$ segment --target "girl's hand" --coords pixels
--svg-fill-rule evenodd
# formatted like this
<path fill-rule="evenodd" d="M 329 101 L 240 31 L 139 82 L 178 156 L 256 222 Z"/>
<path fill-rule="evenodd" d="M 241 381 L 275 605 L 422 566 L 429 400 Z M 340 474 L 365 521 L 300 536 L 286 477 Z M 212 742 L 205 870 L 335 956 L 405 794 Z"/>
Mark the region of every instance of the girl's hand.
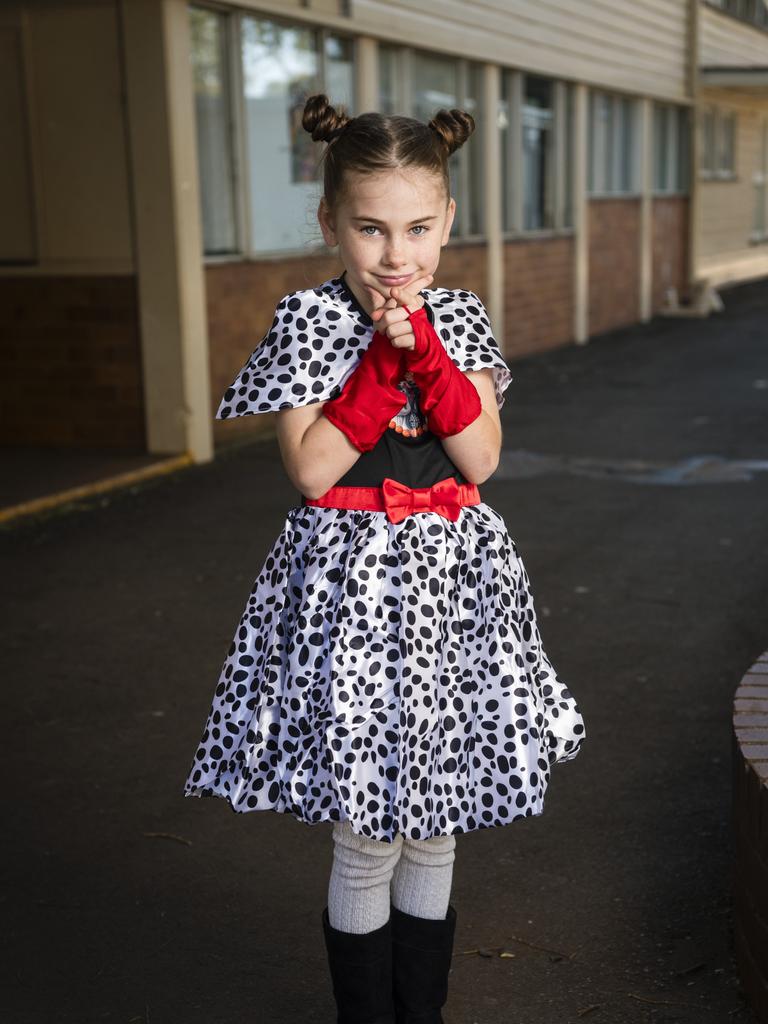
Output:
<path fill-rule="evenodd" d="M 371 316 L 374 322 L 378 324 L 378 330 L 389 338 L 395 348 L 413 349 L 415 345 L 415 337 L 408 316 L 407 306 L 411 313 L 423 307 L 424 299 L 419 293 L 422 288 L 426 288 L 433 279 L 433 275 L 429 274 L 402 287 L 394 287 L 380 292 L 376 289 L 368 288 L 375 304 Z M 379 305 L 381 299 L 385 300 Z"/>

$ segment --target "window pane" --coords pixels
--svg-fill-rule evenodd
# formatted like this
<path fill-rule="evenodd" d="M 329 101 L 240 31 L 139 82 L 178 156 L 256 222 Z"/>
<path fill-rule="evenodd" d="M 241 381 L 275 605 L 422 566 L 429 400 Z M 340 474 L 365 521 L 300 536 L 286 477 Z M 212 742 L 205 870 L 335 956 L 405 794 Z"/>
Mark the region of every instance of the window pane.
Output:
<path fill-rule="evenodd" d="M 565 84 L 565 122 L 564 141 L 565 149 L 562 172 L 564 176 L 564 207 L 563 218 L 565 227 L 573 227 L 573 210 L 574 138 L 574 86 L 570 83 Z"/>
<path fill-rule="evenodd" d="M 720 144 L 718 158 L 718 170 L 722 173 L 733 173 L 735 168 L 734 157 L 735 143 L 736 113 L 722 113 L 720 119 Z"/>
<path fill-rule="evenodd" d="M 552 164 L 553 120 L 552 98 L 553 86 L 551 80 L 525 74 L 522 120 L 523 188 L 524 229 L 544 228 L 553 226 L 553 212 L 554 208 Z"/>
<path fill-rule="evenodd" d="M 243 68 L 245 96 L 245 117 L 249 160 L 252 251 L 260 252 L 300 248 L 311 238 L 317 239 L 314 210 L 319 192 L 317 164 L 322 150 L 301 126 L 303 107 L 309 95 L 321 91 L 316 32 L 311 29 L 287 26 L 265 19 L 245 16 L 242 23 Z"/>
<path fill-rule="evenodd" d="M 189 11 L 191 38 L 191 57 L 195 105 L 197 152 L 200 179 L 202 228 L 205 254 L 233 253 L 237 249 L 233 151 L 230 124 L 230 96 L 226 41 L 226 15 L 191 7 Z"/>
<path fill-rule="evenodd" d="M 425 122 L 429 122 L 440 108 L 448 109 L 459 106 L 458 97 L 458 64 L 456 60 L 421 51 L 414 51 L 412 63 L 412 116 Z M 458 150 L 449 158 L 449 170 L 452 195 L 458 199 L 464 193 Z M 460 233 L 460 218 L 455 216 L 451 232 L 452 237 Z"/>
<path fill-rule="evenodd" d="M 699 121 L 700 127 L 701 152 L 700 163 L 702 171 L 713 172 L 715 167 L 714 113 L 712 109 L 708 109 L 701 112 Z"/>
<path fill-rule="evenodd" d="M 501 79 L 501 92 L 498 119 L 498 127 L 500 135 L 502 194 L 502 211 L 503 231 L 512 231 L 512 188 L 510 155 L 511 97 L 511 78 L 509 72 L 502 70 Z"/>
<path fill-rule="evenodd" d="M 379 93 L 380 97 L 379 108 L 383 114 L 406 114 L 405 99 L 403 95 L 403 82 L 404 78 L 403 69 L 402 51 L 398 48 L 386 46 L 379 46 Z"/>
<path fill-rule="evenodd" d="M 667 177 L 667 118 L 669 109 L 659 104 L 654 104 L 653 139 L 653 164 L 654 168 L 653 191 L 664 191 L 668 188 Z"/>
<path fill-rule="evenodd" d="M 634 165 L 635 146 L 634 141 L 634 119 L 635 103 L 631 98 L 622 97 L 619 106 L 619 119 L 620 147 L 619 159 L 620 163 L 619 178 L 619 189 L 624 192 L 634 191 L 635 184 Z"/>
<path fill-rule="evenodd" d="M 690 126 L 690 113 L 688 109 L 681 107 L 678 111 L 678 126 L 679 138 L 678 149 L 679 153 L 677 189 L 687 194 L 689 190 L 690 160 L 690 140 L 689 136 Z"/>
<path fill-rule="evenodd" d="M 468 141 L 468 179 L 465 199 L 469 204 L 469 234 L 478 235 L 484 233 L 483 214 L 483 157 L 486 126 L 483 114 L 482 99 L 483 80 L 481 66 L 473 63 L 468 66 L 468 74 L 467 95 L 462 107 L 475 118 L 476 129 Z"/>
<path fill-rule="evenodd" d="M 324 88 L 334 104 L 343 104 L 352 116 L 355 112 L 354 91 L 354 46 L 351 38 L 328 35 L 325 40 L 325 79 Z"/>

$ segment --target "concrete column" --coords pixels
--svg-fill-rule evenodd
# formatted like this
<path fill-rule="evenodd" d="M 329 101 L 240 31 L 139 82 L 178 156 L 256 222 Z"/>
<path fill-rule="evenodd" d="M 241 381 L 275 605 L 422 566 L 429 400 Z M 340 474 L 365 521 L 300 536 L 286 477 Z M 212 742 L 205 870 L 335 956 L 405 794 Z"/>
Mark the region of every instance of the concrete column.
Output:
<path fill-rule="evenodd" d="M 357 38 L 356 47 L 355 80 L 357 113 L 379 111 L 379 90 L 378 47 L 377 40 L 370 37 L 362 36 Z"/>
<path fill-rule="evenodd" d="M 574 271 L 574 341 L 579 344 L 587 343 L 589 337 L 588 308 L 589 260 L 587 177 L 588 159 L 588 87 L 583 83 L 576 83 L 574 93 L 574 115 L 573 138 L 574 143 L 573 168 Z"/>
<path fill-rule="evenodd" d="M 495 336 L 503 353 L 506 352 L 504 316 L 504 294 L 505 290 L 501 162 L 500 135 L 498 127 L 498 115 L 500 95 L 500 68 L 493 64 L 485 64 L 483 79 L 483 107 L 485 119 L 484 144 L 484 231 L 487 241 L 487 293 L 488 311 Z"/>
<path fill-rule="evenodd" d="M 640 206 L 639 257 L 639 319 L 645 323 L 652 317 L 653 234 L 653 161 L 654 157 L 653 120 L 653 100 L 644 96 L 640 101 L 639 134 L 638 145 L 640 160 L 639 172 L 640 178 L 639 186 L 641 199 Z"/>
<path fill-rule="evenodd" d="M 213 453 L 209 362 L 193 90 L 190 62 L 189 14 L 186 0 L 120 0 L 130 162 L 134 254 L 138 279 L 146 427 L 149 452 L 156 453 L 189 452 L 196 462 L 210 461 Z"/>

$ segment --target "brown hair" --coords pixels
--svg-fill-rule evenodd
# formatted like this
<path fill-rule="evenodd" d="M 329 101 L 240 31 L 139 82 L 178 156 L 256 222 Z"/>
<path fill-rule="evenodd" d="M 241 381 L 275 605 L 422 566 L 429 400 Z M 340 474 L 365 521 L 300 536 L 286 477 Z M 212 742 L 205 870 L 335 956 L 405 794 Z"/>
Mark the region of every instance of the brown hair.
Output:
<path fill-rule="evenodd" d="M 343 107 L 336 111 L 325 94 L 314 94 L 307 99 L 301 123 L 314 141 L 325 141 L 327 145 L 322 156 L 325 201 L 332 210 L 344 189 L 344 172 L 372 173 L 398 167 L 416 167 L 435 172 L 443 178 L 446 194 L 450 195 L 448 159 L 453 152 L 463 145 L 475 129 L 474 117 L 460 109 L 439 110 L 427 124 L 410 117 L 369 112 L 351 118 Z"/>

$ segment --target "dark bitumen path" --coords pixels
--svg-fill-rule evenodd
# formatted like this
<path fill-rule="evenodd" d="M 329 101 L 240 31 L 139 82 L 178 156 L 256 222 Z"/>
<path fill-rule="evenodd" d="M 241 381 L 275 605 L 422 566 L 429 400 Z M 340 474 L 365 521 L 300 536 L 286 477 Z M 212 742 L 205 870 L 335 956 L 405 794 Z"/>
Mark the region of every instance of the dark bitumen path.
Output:
<path fill-rule="evenodd" d="M 320 925 L 331 861 L 330 824 L 311 826 L 268 811 L 235 816 L 224 801 L 183 799 L 182 790 L 222 662 L 254 578 L 296 495 L 284 475 L 274 440 L 223 451 L 215 462 L 0 530 L 5 588 L 3 699 L 5 788 L 3 917 L 6 948 L 0 1014 L 2 1024 L 263 1024 L 330 1024 L 335 1018 Z M 768 473 L 735 482 L 648 483 L 605 472 L 589 476 L 561 469 L 527 477 L 514 473 L 515 457 L 505 456 L 505 470 L 483 485 L 483 497 L 503 514 L 531 577 L 545 649 L 582 707 L 588 735 L 577 759 L 553 768 L 544 815 L 458 837 L 453 896 L 458 922 L 447 1024 L 752 1023 L 733 961 L 730 721 L 733 692 L 746 668 L 768 644 Z M 768 458 L 768 281 L 723 291 L 726 310 L 705 320 L 659 320 L 514 363 L 503 419 L 506 449 L 573 459 L 679 461 L 706 454 L 737 460 Z"/>

